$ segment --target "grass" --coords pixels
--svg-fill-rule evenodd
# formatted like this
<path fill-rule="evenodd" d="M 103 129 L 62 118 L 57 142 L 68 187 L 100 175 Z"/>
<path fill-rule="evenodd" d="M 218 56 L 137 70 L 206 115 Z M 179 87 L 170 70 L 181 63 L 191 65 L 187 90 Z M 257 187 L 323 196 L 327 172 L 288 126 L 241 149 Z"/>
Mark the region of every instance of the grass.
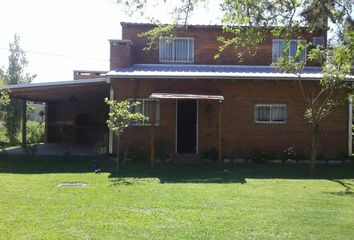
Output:
<path fill-rule="evenodd" d="M 129 164 L 117 175 L 113 173 L 115 163 L 105 158 L 100 160 L 103 173 L 95 174 L 91 172 L 90 165 L 92 158 L 72 157 L 68 160 L 58 157 L 37 157 L 33 159 L 22 157 L 0 156 L 0 239 L 184 239 L 354 239 L 354 165 L 338 166 L 323 165 L 319 167 L 319 175 L 314 178 L 308 175 L 308 165 L 235 165 L 225 166 L 229 171 L 221 172 L 215 171 L 214 166 L 188 166 L 160 165 L 154 170 L 149 170 L 146 164 Z M 82 188 L 57 188 L 58 183 L 71 181 L 78 182 L 87 182 L 89 186 Z"/>

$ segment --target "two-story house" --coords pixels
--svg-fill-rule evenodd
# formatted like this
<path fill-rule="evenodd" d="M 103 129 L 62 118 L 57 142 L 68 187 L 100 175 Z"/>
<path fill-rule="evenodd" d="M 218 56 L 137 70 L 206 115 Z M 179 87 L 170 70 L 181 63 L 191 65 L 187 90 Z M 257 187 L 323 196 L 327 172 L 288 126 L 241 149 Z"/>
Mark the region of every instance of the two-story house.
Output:
<path fill-rule="evenodd" d="M 107 139 L 109 153 L 115 153 L 114 134 L 107 129 L 105 122 L 109 110 L 103 101 L 105 97 L 118 100 L 130 99 L 139 100 L 141 104 L 136 110 L 150 117 L 149 121 L 136 122 L 122 135 L 122 145 L 134 145 L 149 154 L 153 162 L 157 146 L 157 140 L 166 142 L 171 154 L 201 154 L 215 148 L 220 157 L 244 157 L 256 150 L 271 150 L 279 152 L 285 148 L 292 147 L 298 152 L 308 155 L 310 150 L 312 135 L 310 127 L 304 119 L 305 103 L 300 92 L 297 77 L 293 75 L 279 72 L 270 66 L 283 53 L 284 39 L 275 39 L 269 34 L 254 56 L 245 51 L 243 62 L 239 63 L 235 57 L 237 53 L 231 48 L 223 52 L 218 60 L 214 58 L 220 44 L 217 40 L 217 36 L 225 36 L 221 26 L 212 26 L 196 25 L 181 29 L 172 40 L 161 38 L 156 49 L 145 51 L 146 39 L 137 36 L 155 26 L 148 24 L 122 23 L 122 40 L 110 40 L 110 69 L 109 73 L 95 72 L 75 72 L 77 80 L 57 83 L 37 84 L 11 87 L 13 96 L 29 100 L 46 101 L 47 107 L 46 142 L 93 143 Z M 323 156 L 335 158 L 338 154 L 351 153 L 351 108 L 345 105 L 329 116 L 321 125 L 320 152 Z M 309 63 L 302 75 L 306 88 L 312 88 L 319 84 L 321 76 L 320 67 Z M 291 40 L 288 53 L 291 57 L 295 54 L 299 41 L 312 42 L 316 44 L 323 44 L 324 40 L 321 36 L 304 32 L 302 40 Z M 306 57 L 306 49 L 301 56 Z"/>

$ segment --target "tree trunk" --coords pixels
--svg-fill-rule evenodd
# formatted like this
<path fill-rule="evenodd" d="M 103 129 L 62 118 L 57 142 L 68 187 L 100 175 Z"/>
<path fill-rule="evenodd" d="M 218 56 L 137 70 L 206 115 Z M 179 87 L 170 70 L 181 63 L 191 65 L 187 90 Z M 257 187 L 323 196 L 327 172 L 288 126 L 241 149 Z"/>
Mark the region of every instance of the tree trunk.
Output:
<path fill-rule="evenodd" d="M 318 140 L 319 130 L 319 126 L 318 124 L 314 124 L 313 127 L 313 132 L 312 141 L 311 152 L 310 169 L 310 173 L 311 175 L 315 175 L 316 173 L 316 163 L 318 152 Z"/>
<path fill-rule="evenodd" d="M 119 168 L 120 152 L 120 134 L 117 134 L 117 155 L 116 162 L 117 160 L 116 170 L 118 173 Z"/>

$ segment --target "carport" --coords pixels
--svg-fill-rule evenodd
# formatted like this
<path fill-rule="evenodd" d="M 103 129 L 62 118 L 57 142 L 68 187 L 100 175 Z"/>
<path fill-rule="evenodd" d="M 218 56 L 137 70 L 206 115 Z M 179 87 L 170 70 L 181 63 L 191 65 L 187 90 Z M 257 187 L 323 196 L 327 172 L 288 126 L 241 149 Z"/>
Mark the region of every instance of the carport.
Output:
<path fill-rule="evenodd" d="M 22 116 L 22 141 L 24 145 L 27 139 L 26 126 L 27 121 L 26 117 L 27 105 L 27 101 L 45 102 L 45 143 L 72 144 L 94 144 L 98 142 L 104 142 L 108 137 L 108 129 L 105 123 L 109 109 L 104 102 L 104 98 L 109 96 L 109 85 L 104 77 L 99 79 L 77 80 L 57 82 L 39 83 L 12 85 L 8 86 L 11 98 L 19 99 L 23 101 Z"/>

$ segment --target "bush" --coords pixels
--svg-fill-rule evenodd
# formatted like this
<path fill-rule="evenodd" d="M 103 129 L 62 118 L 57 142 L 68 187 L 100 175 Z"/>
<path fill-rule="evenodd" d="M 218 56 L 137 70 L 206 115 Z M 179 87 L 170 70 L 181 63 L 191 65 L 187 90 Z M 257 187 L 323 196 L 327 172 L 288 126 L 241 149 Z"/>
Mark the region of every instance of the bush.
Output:
<path fill-rule="evenodd" d="M 27 141 L 26 145 L 22 147 L 27 157 L 28 156 L 34 156 L 37 152 L 38 148 L 36 143 L 33 143 L 29 141 Z"/>
<path fill-rule="evenodd" d="M 338 153 L 335 159 L 341 161 L 351 160 L 350 159 L 350 158 L 346 152 L 342 152 Z"/>
<path fill-rule="evenodd" d="M 166 159 L 170 157 L 172 147 L 172 143 L 169 141 L 162 139 L 157 139 L 156 144 L 156 157 L 161 160 Z"/>
<path fill-rule="evenodd" d="M 282 161 L 284 162 L 288 160 L 297 160 L 297 154 L 294 148 L 293 147 L 289 147 L 283 150 L 282 151 L 280 156 Z"/>
<path fill-rule="evenodd" d="M 27 138 L 29 142 L 34 143 L 39 143 L 44 142 L 44 129 L 43 122 L 33 121 L 28 121 L 27 124 Z"/>
<path fill-rule="evenodd" d="M 129 151 L 127 157 L 133 160 L 133 161 L 142 162 L 146 162 L 148 159 L 148 154 L 146 150 L 142 148 L 135 145 L 132 145 L 129 149 Z"/>
<path fill-rule="evenodd" d="M 276 157 L 276 155 L 274 151 L 268 150 L 255 150 L 251 156 L 251 158 L 254 162 L 259 163 L 265 163 L 269 161 L 270 160 L 274 160 Z"/>
<path fill-rule="evenodd" d="M 207 159 L 216 160 L 218 157 L 218 151 L 214 148 L 212 148 L 208 150 L 203 153 L 202 156 L 203 159 Z"/>

